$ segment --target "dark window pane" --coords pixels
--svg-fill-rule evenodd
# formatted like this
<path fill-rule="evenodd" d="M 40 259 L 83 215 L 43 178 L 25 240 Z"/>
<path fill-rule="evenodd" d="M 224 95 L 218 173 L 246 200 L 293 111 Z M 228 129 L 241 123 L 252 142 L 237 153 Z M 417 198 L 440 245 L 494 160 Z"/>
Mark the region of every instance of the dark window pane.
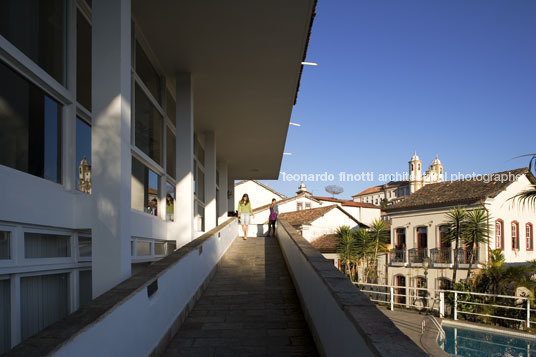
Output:
<path fill-rule="evenodd" d="M 44 1 L 34 0 L 1 0 L 0 5 L 0 34 L 54 78 L 60 83 L 65 84 L 65 35 L 66 11 L 65 0 L 48 0 Z"/>
<path fill-rule="evenodd" d="M 11 233 L 8 231 L 0 231 L 0 259 L 9 259 L 11 258 L 10 249 L 10 237 Z"/>
<path fill-rule="evenodd" d="M 158 216 L 158 200 L 160 189 L 159 185 L 160 177 L 154 172 L 142 164 L 139 160 L 132 158 L 132 170 L 131 193 L 131 207 L 136 210 L 143 211 L 152 215 Z"/>
<path fill-rule="evenodd" d="M 61 183 L 61 106 L 34 85 L 30 83 L 0 62 L 0 164 L 56 182 Z"/>
<path fill-rule="evenodd" d="M 155 255 L 159 256 L 161 255 L 165 255 L 165 243 L 155 243 Z"/>
<path fill-rule="evenodd" d="M 161 165 L 162 163 L 161 153 L 162 141 L 162 117 L 138 85 L 136 85 L 135 98 L 135 145 L 156 162 Z"/>
<path fill-rule="evenodd" d="M 26 232 L 24 235 L 24 254 L 25 258 L 43 258 L 66 257 L 70 257 L 70 236 L 51 234 L 32 233 Z"/>
<path fill-rule="evenodd" d="M 91 194 L 92 185 L 91 176 L 91 126 L 79 118 L 77 118 L 76 123 L 76 164 L 77 190 Z"/>
<path fill-rule="evenodd" d="M 0 355 L 6 352 L 10 349 L 11 343 L 10 335 L 11 315 L 11 308 L 10 279 L 4 279 L 0 281 Z"/>
<path fill-rule="evenodd" d="M 91 41 L 91 27 L 89 23 L 79 10 L 77 13 L 77 70 L 76 74 L 77 76 L 76 89 L 77 101 L 90 111 L 91 111 L 91 78 L 92 74 L 91 69 L 91 52 L 92 48 Z"/>
<path fill-rule="evenodd" d="M 79 305 L 81 306 L 91 301 L 92 299 L 92 271 L 90 270 L 79 271 Z"/>
<path fill-rule="evenodd" d="M 92 241 L 90 237 L 87 237 L 81 236 L 78 238 L 79 244 L 79 256 L 82 257 L 91 257 L 92 255 Z"/>
<path fill-rule="evenodd" d="M 147 87 L 158 103 L 162 103 L 161 96 L 161 79 L 158 73 L 153 66 L 144 51 L 141 47 L 137 41 L 136 44 L 136 72 L 143 82 Z"/>
<path fill-rule="evenodd" d="M 27 338 L 43 329 L 49 325 L 63 318 L 68 314 L 69 298 L 69 294 L 68 273 L 63 274 L 44 275 L 20 278 L 21 326 L 22 341 Z"/>
<path fill-rule="evenodd" d="M 176 177 L 176 138 L 170 128 L 166 126 L 166 170 L 167 174 L 174 178 Z"/>
<path fill-rule="evenodd" d="M 174 123 L 175 123 L 176 115 L 176 103 L 168 89 L 167 91 L 166 89 L 166 113 L 169 119 Z"/>

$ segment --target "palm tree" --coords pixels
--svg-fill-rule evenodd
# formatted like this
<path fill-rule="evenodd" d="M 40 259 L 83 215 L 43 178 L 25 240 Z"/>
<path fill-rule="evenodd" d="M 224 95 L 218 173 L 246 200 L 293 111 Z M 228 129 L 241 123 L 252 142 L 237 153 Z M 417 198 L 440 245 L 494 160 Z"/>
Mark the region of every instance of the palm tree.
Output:
<path fill-rule="evenodd" d="M 374 249 L 373 241 L 371 239 L 370 233 L 361 227 L 353 232 L 356 243 L 357 250 L 356 263 L 359 267 L 364 261 L 364 269 L 365 281 L 369 281 L 370 275 L 369 261 Z"/>
<path fill-rule="evenodd" d="M 470 257 L 466 280 L 467 284 L 469 281 L 473 260 L 477 251 L 479 244 L 484 243 L 488 243 L 489 239 L 490 227 L 486 211 L 482 209 L 475 209 L 466 213 L 465 223 L 463 226 L 463 240 L 465 247 L 470 248 Z"/>
<path fill-rule="evenodd" d="M 445 239 L 446 242 L 450 242 L 454 241 L 455 245 L 453 277 L 453 283 L 456 283 L 456 279 L 458 266 L 458 256 L 459 242 L 463 235 L 463 228 L 465 223 L 466 213 L 465 209 L 459 206 L 451 209 L 447 214 L 447 224 L 448 228 L 447 233 Z"/>
<path fill-rule="evenodd" d="M 351 278 L 351 274 L 350 267 L 352 262 L 356 260 L 357 254 L 357 249 L 356 240 L 352 231 L 350 227 L 346 225 L 337 228 L 336 233 L 339 240 L 337 247 L 337 252 L 339 255 L 340 260 L 344 261 L 345 267 L 345 273 Z"/>
<path fill-rule="evenodd" d="M 528 206 L 533 208 L 536 207 L 536 185 L 532 185 L 531 189 L 524 191 L 512 197 L 512 199 L 517 199 L 524 207 L 526 203 Z M 529 172 L 532 171 L 534 165 L 536 166 L 536 154 L 528 154 L 517 157 L 530 157 L 529 166 Z M 535 169 L 536 172 L 536 167 Z"/>
<path fill-rule="evenodd" d="M 375 219 L 371 225 L 371 229 L 369 233 L 371 242 L 374 246 L 374 252 L 372 258 L 374 279 L 378 278 L 378 273 L 377 269 L 378 265 L 377 257 L 379 252 L 386 252 L 386 245 L 388 242 L 390 236 L 386 226 L 385 221 L 380 219 Z"/>

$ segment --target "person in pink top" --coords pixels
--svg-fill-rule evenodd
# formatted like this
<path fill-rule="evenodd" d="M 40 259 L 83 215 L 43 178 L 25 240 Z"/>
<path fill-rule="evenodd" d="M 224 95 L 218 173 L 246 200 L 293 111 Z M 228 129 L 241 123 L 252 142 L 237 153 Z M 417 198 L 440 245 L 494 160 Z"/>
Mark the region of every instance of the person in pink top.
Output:
<path fill-rule="evenodd" d="M 278 204 L 277 206 L 276 201 L 275 197 L 272 201 L 270 208 L 269 223 L 269 227 L 268 236 L 271 237 L 275 237 L 275 224 L 279 213 L 278 208 Z M 273 232 L 272 234 L 272 230 L 273 228 Z"/>

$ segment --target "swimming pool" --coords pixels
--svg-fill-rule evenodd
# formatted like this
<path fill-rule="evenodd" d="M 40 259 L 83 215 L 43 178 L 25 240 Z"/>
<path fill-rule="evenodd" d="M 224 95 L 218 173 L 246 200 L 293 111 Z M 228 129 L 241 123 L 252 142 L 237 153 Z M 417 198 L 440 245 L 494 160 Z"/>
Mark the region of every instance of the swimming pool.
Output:
<path fill-rule="evenodd" d="M 446 340 L 438 342 L 442 349 L 446 352 L 452 355 L 465 356 L 532 356 L 536 356 L 536 338 L 525 337 L 511 334 L 504 333 L 498 330 L 495 332 L 467 327 L 451 326 L 443 324 L 443 328 L 446 334 Z"/>

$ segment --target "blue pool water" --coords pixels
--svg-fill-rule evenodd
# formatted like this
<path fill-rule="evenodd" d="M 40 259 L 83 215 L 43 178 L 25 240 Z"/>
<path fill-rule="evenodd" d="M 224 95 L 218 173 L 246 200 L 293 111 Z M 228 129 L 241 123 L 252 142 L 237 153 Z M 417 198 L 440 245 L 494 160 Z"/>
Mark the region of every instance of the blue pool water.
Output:
<path fill-rule="evenodd" d="M 490 332 L 482 330 L 475 330 L 464 328 L 443 325 L 446 335 L 445 341 L 440 341 L 440 346 L 448 353 L 452 355 L 467 356 L 536 356 L 536 339 L 528 339 L 512 335 L 503 334 Z"/>

